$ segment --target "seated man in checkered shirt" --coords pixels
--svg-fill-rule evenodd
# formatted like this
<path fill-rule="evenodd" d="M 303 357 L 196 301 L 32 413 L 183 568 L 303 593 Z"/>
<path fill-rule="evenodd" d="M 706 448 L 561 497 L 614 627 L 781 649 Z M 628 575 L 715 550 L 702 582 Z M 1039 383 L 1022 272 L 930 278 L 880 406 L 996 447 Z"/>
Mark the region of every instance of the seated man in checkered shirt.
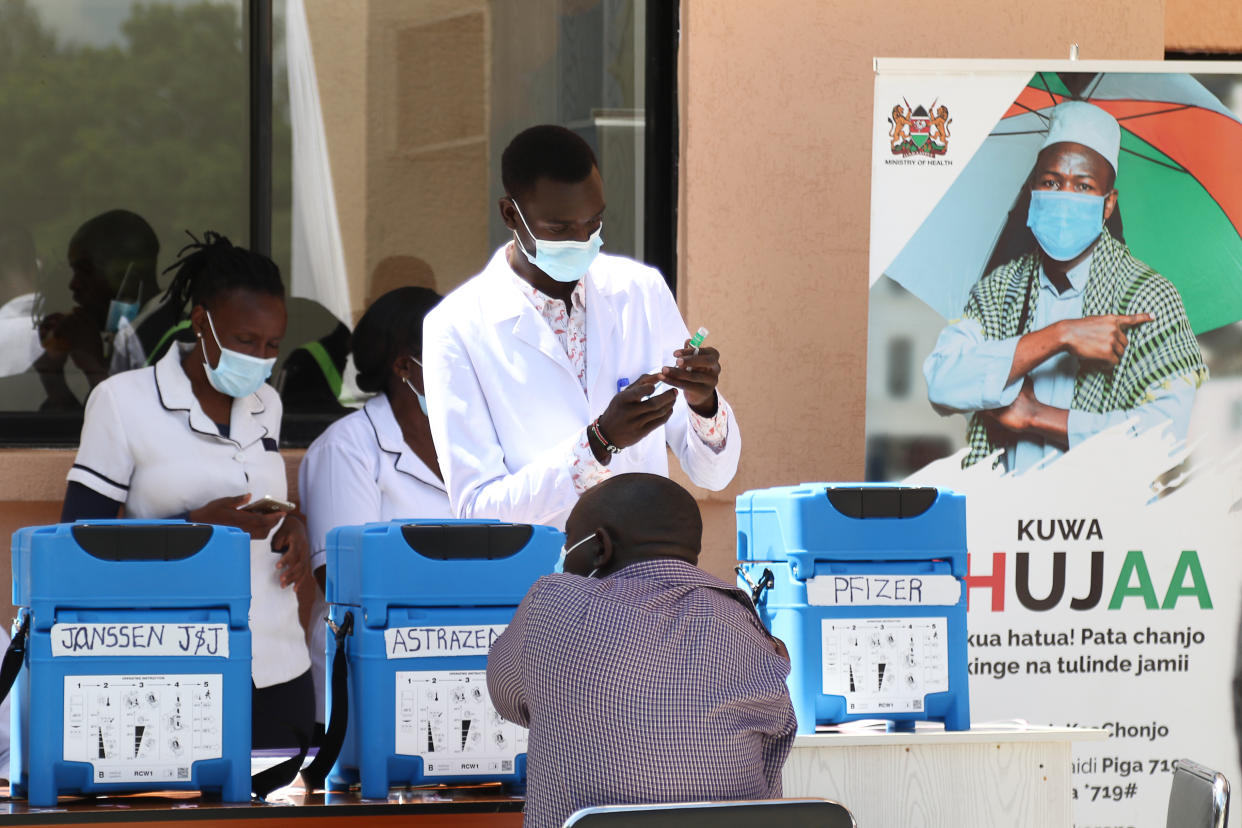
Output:
<path fill-rule="evenodd" d="M 796 723 L 785 681 L 791 667 L 783 645 L 764 630 L 747 593 L 697 568 L 703 521 L 692 495 L 665 477 L 649 474 L 624 474 L 611 478 L 585 493 L 568 517 L 564 572 L 540 578 L 527 594 L 506 631 L 492 644 L 486 677 L 493 704 L 503 717 L 529 728 L 526 828 L 557 828 L 577 809 L 598 805 L 781 797 L 781 770 L 794 738 Z"/>

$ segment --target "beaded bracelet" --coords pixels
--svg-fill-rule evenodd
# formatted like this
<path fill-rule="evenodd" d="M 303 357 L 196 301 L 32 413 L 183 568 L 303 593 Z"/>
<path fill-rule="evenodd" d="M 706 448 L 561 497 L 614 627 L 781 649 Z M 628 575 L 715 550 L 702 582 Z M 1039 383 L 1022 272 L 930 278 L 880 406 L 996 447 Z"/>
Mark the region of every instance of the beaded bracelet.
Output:
<path fill-rule="evenodd" d="M 605 438 L 599 426 L 598 417 L 589 427 L 597 439 L 609 454 L 616 455 L 621 452 L 621 448 L 613 444 Z"/>

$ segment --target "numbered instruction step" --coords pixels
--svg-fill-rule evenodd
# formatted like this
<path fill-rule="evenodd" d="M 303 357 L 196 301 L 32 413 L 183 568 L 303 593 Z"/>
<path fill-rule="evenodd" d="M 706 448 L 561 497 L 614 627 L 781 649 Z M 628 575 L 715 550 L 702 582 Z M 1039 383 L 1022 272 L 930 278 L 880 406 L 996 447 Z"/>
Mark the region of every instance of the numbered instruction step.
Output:
<path fill-rule="evenodd" d="M 94 777 L 97 783 L 145 781 L 189 782 L 192 762 L 222 757 L 223 726 L 222 711 L 222 674 L 180 674 L 176 675 L 71 675 L 64 678 L 64 718 L 63 759 L 91 763 Z"/>
<path fill-rule="evenodd" d="M 850 714 L 909 712 L 923 711 L 925 694 L 947 691 L 949 686 L 946 631 L 948 627 L 947 618 L 918 618 L 914 619 L 863 619 L 847 621 L 826 619 L 822 621 L 823 694 L 844 696 Z"/>
<path fill-rule="evenodd" d="M 493 706 L 488 695 L 485 670 L 462 670 L 458 671 L 397 671 L 396 676 L 396 754 L 423 756 L 426 776 L 450 776 L 514 773 L 516 756 L 527 751 L 527 730 L 503 719 Z"/>

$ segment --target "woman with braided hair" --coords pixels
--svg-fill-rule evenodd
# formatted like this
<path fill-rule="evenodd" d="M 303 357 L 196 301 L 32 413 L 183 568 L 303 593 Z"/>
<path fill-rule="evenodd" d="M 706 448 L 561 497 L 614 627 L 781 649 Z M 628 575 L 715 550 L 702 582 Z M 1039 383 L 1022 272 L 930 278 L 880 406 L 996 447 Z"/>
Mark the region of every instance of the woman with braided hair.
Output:
<path fill-rule="evenodd" d="M 314 718 L 313 683 L 293 585 L 308 571 L 309 547 L 304 523 L 282 511 L 260 514 L 238 508 L 265 495 L 282 500 L 287 496 L 285 464 L 277 449 L 282 410 L 277 392 L 264 382 L 271 372 L 286 325 L 284 287 L 278 267 L 266 256 L 232 245 L 228 239 L 210 231 L 183 250 L 165 300 L 180 308 L 189 303 L 194 343 L 178 343 L 152 366 L 111 376 L 95 387 L 87 402 L 79 450 L 69 476 L 61 520 L 116 518 L 121 511 L 133 518 L 181 518 L 195 522 L 239 527 L 251 537 L 252 727 L 254 748 L 307 745 Z"/>

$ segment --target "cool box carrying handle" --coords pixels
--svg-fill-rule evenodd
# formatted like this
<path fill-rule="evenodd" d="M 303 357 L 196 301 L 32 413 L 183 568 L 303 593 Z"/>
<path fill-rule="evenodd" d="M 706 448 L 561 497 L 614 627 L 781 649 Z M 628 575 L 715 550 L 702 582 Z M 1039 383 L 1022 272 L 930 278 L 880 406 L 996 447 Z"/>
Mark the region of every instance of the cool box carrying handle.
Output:
<path fill-rule="evenodd" d="M 301 772 L 308 791 L 323 788 L 326 776 L 338 757 L 345 737 L 348 721 L 348 683 L 347 679 L 348 661 L 344 651 L 345 638 L 353 632 L 353 612 L 346 612 L 342 625 L 337 626 L 326 620 L 334 633 L 336 645 L 331 666 L 332 705 L 324 740 L 314 761 Z"/>
<path fill-rule="evenodd" d="M 24 663 L 26 639 L 30 623 L 30 612 L 25 612 L 22 617 L 22 621 L 7 650 L 0 665 L 0 703 L 7 697 Z"/>

